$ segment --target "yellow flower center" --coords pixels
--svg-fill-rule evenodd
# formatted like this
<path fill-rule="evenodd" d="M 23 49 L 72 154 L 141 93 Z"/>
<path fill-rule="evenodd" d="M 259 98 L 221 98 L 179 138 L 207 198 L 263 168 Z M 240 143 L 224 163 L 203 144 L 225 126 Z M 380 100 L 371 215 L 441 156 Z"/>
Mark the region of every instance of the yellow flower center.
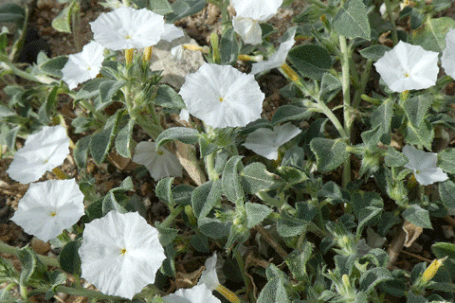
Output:
<path fill-rule="evenodd" d="M 55 217 L 56 216 L 56 212 L 54 211 L 53 210 L 50 214 L 51 217 Z"/>
<path fill-rule="evenodd" d="M 163 155 L 164 153 L 164 152 L 160 150 L 156 153 L 158 153 L 158 155 Z"/>
<path fill-rule="evenodd" d="M 420 171 L 418 170 L 415 171 L 416 174 L 420 174 Z"/>
<path fill-rule="evenodd" d="M 409 73 L 405 73 L 404 75 L 406 78 L 410 76 L 410 74 Z"/>
<path fill-rule="evenodd" d="M 122 255 L 126 255 L 127 251 L 126 248 L 122 248 L 121 250 L 120 248 L 120 254 Z"/>
<path fill-rule="evenodd" d="M 128 35 L 124 38 L 128 40 L 129 39 L 131 39 L 131 37 L 132 36 Z"/>
<path fill-rule="evenodd" d="M 225 99 L 223 97 L 219 97 L 219 101 L 221 102 Z"/>

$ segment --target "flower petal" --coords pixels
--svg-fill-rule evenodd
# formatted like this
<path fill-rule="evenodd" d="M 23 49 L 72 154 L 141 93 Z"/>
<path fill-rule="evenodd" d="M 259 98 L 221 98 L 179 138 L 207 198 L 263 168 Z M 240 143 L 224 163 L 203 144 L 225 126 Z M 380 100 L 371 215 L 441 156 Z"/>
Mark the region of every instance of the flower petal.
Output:
<path fill-rule="evenodd" d="M 449 75 L 453 78 L 455 78 L 455 29 L 451 29 L 447 34 L 445 38 L 446 43 L 446 47 L 442 53 L 441 62 L 442 67 L 444 68 L 445 73 Z"/>
<path fill-rule="evenodd" d="M 163 297 L 163 302 L 166 303 L 221 303 L 221 301 L 214 296 L 209 288 L 203 284 L 199 285 L 193 287 L 189 289 L 179 289 L 174 293 Z"/>
<path fill-rule="evenodd" d="M 37 180 L 47 171 L 49 171 L 62 164 L 64 160 L 69 154 L 69 139 L 66 133 L 66 130 L 63 126 L 59 125 L 54 127 L 44 126 L 40 132 L 28 136 L 23 148 L 19 149 L 16 153 L 13 161 L 8 168 L 7 172 L 13 180 L 26 184 Z"/>
<path fill-rule="evenodd" d="M 109 295 L 120 296 L 131 300 L 135 294 L 139 292 L 148 284 L 154 283 L 156 273 L 165 259 L 164 250 L 159 242 L 157 230 L 151 226 L 137 213 L 129 213 L 121 214 L 115 211 L 111 211 L 104 218 L 96 219 L 85 225 L 82 244 L 79 250 L 81 261 L 82 277 L 97 287 L 102 292 Z"/>
<path fill-rule="evenodd" d="M 19 203 L 18 208 L 11 220 L 22 227 L 26 233 L 33 235 L 45 242 L 55 238 L 62 233 L 63 230 L 70 227 L 79 221 L 84 214 L 84 203 L 83 205 L 84 196 L 73 178 L 68 180 L 49 180 L 44 182 L 32 183 L 28 190 Z"/>
<path fill-rule="evenodd" d="M 234 17 L 232 21 L 233 27 L 235 32 L 240 35 L 245 44 L 249 44 L 256 45 L 262 43 L 262 30 L 258 22 L 259 21 L 254 20 L 250 18 L 242 17 Z"/>

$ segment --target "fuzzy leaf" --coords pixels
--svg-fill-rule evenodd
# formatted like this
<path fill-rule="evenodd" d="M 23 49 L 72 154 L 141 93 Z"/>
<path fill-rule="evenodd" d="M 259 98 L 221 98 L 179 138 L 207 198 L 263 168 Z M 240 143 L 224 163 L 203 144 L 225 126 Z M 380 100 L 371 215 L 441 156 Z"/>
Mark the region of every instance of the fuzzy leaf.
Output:
<path fill-rule="evenodd" d="M 259 224 L 270 215 L 273 211 L 272 209 L 263 204 L 247 202 L 245 205 L 246 212 L 247 218 L 247 227 L 250 229 Z"/>
<path fill-rule="evenodd" d="M 405 165 L 405 164 L 409 162 L 407 158 L 401 153 L 394 148 L 390 146 L 389 145 L 386 155 L 384 159 L 385 161 L 386 166 L 391 167 L 401 167 Z"/>
<path fill-rule="evenodd" d="M 433 96 L 427 95 L 419 95 L 414 97 L 406 99 L 403 103 L 403 107 L 406 115 L 413 125 L 414 127 L 419 128 L 424 119 L 426 114 L 431 106 L 433 101 Z"/>
<path fill-rule="evenodd" d="M 185 105 L 181 97 L 178 93 L 176 93 L 174 89 L 167 85 L 161 85 L 158 89 L 155 97 L 153 101 L 156 105 L 168 108 L 175 109 L 180 109 L 185 107 Z"/>
<path fill-rule="evenodd" d="M 254 194 L 262 190 L 268 190 L 276 188 L 280 184 L 281 178 L 278 176 L 268 171 L 267 170 L 264 164 L 258 162 L 254 162 L 245 167 L 240 174 L 242 182 L 243 187 L 245 191 L 251 194 Z"/>
<path fill-rule="evenodd" d="M 103 129 L 96 133 L 91 136 L 90 144 L 89 148 L 94 160 L 96 164 L 100 165 L 106 157 L 110 149 L 112 143 L 115 137 L 120 119 L 123 112 L 118 110 L 115 115 L 111 116 L 107 121 Z"/>
<path fill-rule="evenodd" d="M 449 180 L 446 181 L 439 184 L 439 194 L 442 201 L 444 205 L 448 208 L 455 208 L 455 183 Z"/>
<path fill-rule="evenodd" d="M 402 213 L 403 218 L 415 225 L 423 228 L 427 228 L 432 229 L 432 226 L 429 213 L 428 210 L 424 209 L 419 206 L 415 204 L 412 205 Z"/>
<path fill-rule="evenodd" d="M 406 141 L 410 144 L 419 146 L 423 146 L 429 150 L 433 149 L 432 148 L 432 143 L 434 136 L 434 129 L 428 121 L 424 121 L 419 127 L 415 127 L 409 120 L 406 125 L 405 133 L 404 134 Z"/>
<path fill-rule="evenodd" d="M 115 147 L 118 154 L 126 158 L 130 158 L 132 157 L 132 153 L 131 151 L 133 147 L 132 143 L 134 142 L 132 136 L 135 123 L 134 119 L 129 119 L 126 125 L 123 126 L 119 131 L 116 137 L 115 142 Z"/>
<path fill-rule="evenodd" d="M 348 154 L 346 150 L 347 146 L 346 143 L 340 140 L 334 140 L 323 138 L 314 138 L 310 143 L 310 147 L 314 154 L 315 154 L 318 166 L 318 170 L 323 173 L 329 172 L 340 166 L 348 157 Z"/>
<path fill-rule="evenodd" d="M 348 38 L 355 38 L 359 37 L 364 39 L 369 40 L 371 36 L 371 31 L 366 9 L 365 4 L 360 0 L 348 0 L 340 9 L 334 18 L 333 25 L 334 29 L 339 34 Z"/>
<path fill-rule="evenodd" d="M 211 180 L 195 188 L 192 192 L 191 199 L 191 203 L 195 217 L 198 219 L 201 219 L 207 216 L 216 204 L 220 202 L 222 193 L 222 184 L 221 180 Z"/>
<path fill-rule="evenodd" d="M 438 166 L 448 173 L 455 174 L 455 148 L 447 148 L 438 154 Z"/>
<path fill-rule="evenodd" d="M 81 242 L 79 241 L 73 241 L 68 243 L 63 247 L 63 248 L 59 256 L 59 262 L 61 266 L 62 269 L 68 273 L 73 274 L 79 274 L 80 272 L 81 261 L 78 252 L 79 246 L 80 248 Z"/>
<path fill-rule="evenodd" d="M 156 139 L 157 148 L 168 142 L 173 140 L 177 140 L 183 143 L 188 144 L 193 144 L 197 142 L 199 137 L 199 132 L 194 129 L 182 127 L 175 127 L 164 130 L 160 135 Z"/>
<path fill-rule="evenodd" d="M 286 122 L 296 120 L 301 120 L 309 118 L 312 114 L 311 112 L 310 112 L 305 108 L 299 106 L 291 105 L 283 105 L 278 108 L 275 112 L 270 122 L 274 125 L 280 124 Z"/>
<path fill-rule="evenodd" d="M 450 17 L 441 17 L 439 18 L 427 18 L 421 27 L 415 30 L 411 36 L 411 40 L 412 44 L 420 45 L 426 50 L 430 51 L 441 52 L 445 49 L 446 45 L 445 40 L 446 35 L 449 30 L 455 27 L 455 20 Z"/>
<path fill-rule="evenodd" d="M 222 179 L 222 186 L 224 195 L 228 198 L 228 200 L 234 203 L 238 200 L 244 200 L 244 195 L 242 187 L 240 183 L 240 180 L 238 172 L 242 157 L 240 156 L 232 156 L 227 162 L 224 169 Z"/>
<path fill-rule="evenodd" d="M 288 54 L 288 58 L 292 63 L 297 71 L 305 77 L 310 78 L 314 80 L 320 80 L 325 72 L 326 73 L 328 69 L 330 69 L 332 63 L 330 55 L 328 51 L 324 48 L 317 45 L 313 45 L 308 44 L 297 46 L 291 49 Z"/>
<path fill-rule="evenodd" d="M 385 52 L 390 50 L 390 48 L 384 45 L 374 45 L 367 47 L 359 51 L 362 56 L 363 57 L 371 60 L 376 61 L 383 57 Z"/>

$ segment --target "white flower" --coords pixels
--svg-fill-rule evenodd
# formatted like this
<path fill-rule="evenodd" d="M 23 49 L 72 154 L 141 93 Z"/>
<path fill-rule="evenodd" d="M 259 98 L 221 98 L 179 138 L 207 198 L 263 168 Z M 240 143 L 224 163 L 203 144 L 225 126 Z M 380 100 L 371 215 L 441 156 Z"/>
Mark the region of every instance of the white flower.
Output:
<path fill-rule="evenodd" d="M 233 18 L 233 27 L 235 32 L 237 32 L 245 43 L 254 45 L 262 43 L 262 31 L 259 22 L 264 22 L 270 19 L 273 15 L 274 16 L 284 0 L 231 0 L 232 4 L 236 11 L 236 17 Z"/>
<path fill-rule="evenodd" d="M 150 11 L 146 9 L 137 10 L 129 7 L 121 7 L 108 13 L 102 13 L 95 21 L 90 23 L 92 31 L 94 34 L 94 40 L 110 50 L 119 50 L 137 48 L 142 48 L 152 46 L 159 42 L 165 30 L 163 16 Z"/>
<path fill-rule="evenodd" d="M 68 87 L 72 89 L 76 88 L 78 84 L 94 78 L 97 76 L 101 68 L 104 58 L 103 53 L 105 48 L 98 43 L 93 41 L 84 46 L 82 52 L 76 54 L 72 54 L 68 56 L 68 60 L 62 70 L 63 75 L 62 80 L 67 83 Z"/>
<path fill-rule="evenodd" d="M 286 61 L 287 55 L 290 50 L 295 43 L 294 36 L 295 38 L 295 29 L 287 41 L 282 42 L 277 51 L 266 61 L 257 62 L 252 65 L 252 69 L 251 74 L 257 74 L 261 72 L 275 68 L 281 67 Z"/>
<path fill-rule="evenodd" d="M 402 151 L 404 155 L 408 158 L 409 162 L 404 166 L 413 171 L 416 179 L 421 185 L 428 185 L 432 184 L 436 182 L 442 182 L 448 179 L 448 176 L 441 168 L 437 167 L 437 154 L 435 153 L 422 151 L 415 148 L 409 145 L 404 146 Z"/>
<path fill-rule="evenodd" d="M 198 285 L 193 287 L 189 289 L 179 289 L 174 293 L 166 296 L 162 298 L 164 303 L 221 303 L 221 301 L 213 295 L 210 289 L 209 289 L 204 285 Z"/>
<path fill-rule="evenodd" d="M 164 40 L 168 42 L 172 42 L 173 40 L 184 36 L 184 34 L 183 30 L 177 27 L 173 24 L 165 23 L 164 26 L 164 31 L 162 35 L 161 36 L 161 40 Z"/>
<path fill-rule="evenodd" d="M 301 130 L 293 125 L 290 122 L 283 125 L 274 127 L 274 129 L 272 130 L 265 128 L 261 128 L 256 130 L 248 135 L 244 144 L 243 145 L 247 148 L 264 157 L 270 160 L 276 160 L 278 157 L 278 148 L 285 143 L 289 141 L 300 133 L 301 133 Z"/>
<path fill-rule="evenodd" d="M 216 270 L 217 260 L 217 255 L 215 252 L 214 255 L 206 260 L 205 263 L 205 269 L 202 273 L 201 276 L 197 285 L 205 284 L 212 291 L 217 289 L 220 284 L 217 274 Z"/>
<path fill-rule="evenodd" d="M 189 113 L 194 116 L 202 120 L 208 125 L 217 128 L 233 127 L 244 126 L 253 121 L 259 119 L 262 111 L 262 105 L 265 95 L 261 91 L 259 86 L 253 76 L 242 73 L 229 65 L 218 65 L 205 63 L 194 73 L 186 75 L 185 82 L 181 88 L 179 94 L 181 95 Z"/>
<path fill-rule="evenodd" d="M 136 146 L 134 155 L 132 160 L 136 163 L 143 165 L 149 170 L 150 174 L 155 181 L 157 181 L 165 177 L 172 176 L 176 176 L 181 177 L 182 175 L 183 168 L 178 159 L 172 154 L 164 148 L 160 148 L 156 152 L 156 144 L 152 142 L 143 141 Z"/>
<path fill-rule="evenodd" d="M 155 282 L 155 276 L 165 258 L 164 250 L 159 241 L 157 229 L 148 224 L 137 212 L 121 214 L 114 210 L 102 218 L 96 219 L 85 225 L 82 244 L 79 250 L 81 262 L 82 277 L 97 287 L 102 293 L 131 299 L 147 285 Z"/>
<path fill-rule="evenodd" d="M 67 180 L 52 180 L 36 183 L 32 183 L 25 194 L 19 202 L 17 210 L 11 220 L 22 227 L 26 233 L 33 235 L 45 242 L 55 238 L 62 233 L 64 229 L 68 228 L 77 223 L 84 214 L 84 203 L 83 205 L 84 196 L 74 178 Z"/>
<path fill-rule="evenodd" d="M 25 142 L 24 147 L 18 150 L 15 155 L 13 161 L 8 168 L 7 172 L 12 179 L 23 184 L 27 184 L 35 181 L 42 177 L 45 172 L 49 171 L 62 164 L 64 160 L 69 154 L 69 147 L 70 141 L 63 126 L 59 125 L 54 127 L 44 126 L 40 132 L 28 136 Z"/>
<path fill-rule="evenodd" d="M 445 73 L 455 79 L 455 29 L 451 29 L 447 34 L 445 38 L 446 43 L 446 47 L 443 52 L 442 55 L 441 60 L 441 64 L 444 69 Z"/>
<path fill-rule="evenodd" d="M 395 92 L 402 92 L 408 90 L 414 90 L 425 89 L 435 85 L 437 79 L 437 75 L 439 71 L 438 62 L 438 53 L 424 50 L 421 46 L 414 45 L 401 41 L 391 50 L 384 53 L 386 54 L 374 64 L 377 71 L 390 89 Z"/>

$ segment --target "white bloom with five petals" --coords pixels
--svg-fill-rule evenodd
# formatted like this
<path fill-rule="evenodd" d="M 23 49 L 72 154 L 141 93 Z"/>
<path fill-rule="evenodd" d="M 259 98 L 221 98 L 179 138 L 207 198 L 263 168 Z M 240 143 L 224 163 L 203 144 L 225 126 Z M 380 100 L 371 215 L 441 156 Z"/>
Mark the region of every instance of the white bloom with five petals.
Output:
<path fill-rule="evenodd" d="M 438 62 L 438 53 L 424 50 L 421 46 L 415 45 L 400 41 L 392 50 L 385 52 L 384 56 L 374 64 L 378 73 L 390 89 L 395 92 L 402 92 L 408 90 L 416 90 L 425 89 L 435 85 L 439 71 Z"/>
<path fill-rule="evenodd" d="M 150 174 L 155 181 L 157 181 L 165 177 L 173 176 L 176 177 L 181 177 L 182 175 L 183 168 L 176 156 L 172 154 L 164 148 L 160 147 L 157 152 L 156 148 L 156 144 L 152 142 L 143 141 L 136 146 L 134 155 L 132 160 L 136 163 L 143 165 L 149 170 Z"/>
<path fill-rule="evenodd" d="M 282 145 L 289 141 L 302 132 L 301 130 L 293 125 L 290 122 L 280 126 L 275 126 L 273 130 L 265 128 L 261 128 L 256 130 L 248 135 L 244 144 L 243 145 L 247 148 L 264 157 L 270 160 L 276 160 L 278 157 L 278 148 Z"/>
<path fill-rule="evenodd" d="M 83 205 L 84 196 L 74 178 L 67 180 L 52 180 L 36 183 L 32 183 L 25 194 L 19 202 L 17 210 L 11 220 L 23 228 L 26 233 L 33 235 L 45 242 L 55 238 L 62 233 L 64 229 L 69 228 L 78 222 L 80 218 L 84 215 L 84 203 Z"/>
<path fill-rule="evenodd" d="M 81 260 L 82 277 L 97 287 L 102 293 L 131 299 L 147 285 L 154 283 L 156 274 L 165 258 L 164 250 L 159 241 L 159 234 L 157 230 L 146 222 L 137 212 L 122 214 L 114 210 L 100 219 L 96 219 L 85 225 L 82 244 L 78 250 Z"/>
<path fill-rule="evenodd" d="M 261 72 L 280 67 L 286 63 L 286 59 L 289 52 L 295 43 L 294 36 L 295 38 L 295 29 L 294 29 L 287 40 L 281 43 L 277 51 L 265 61 L 258 62 L 253 64 L 251 74 L 257 74 Z"/>
<path fill-rule="evenodd" d="M 221 301 L 213 295 L 210 289 L 206 285 L 202 284 L 203 285 L 198 285 L 193 287 L 189 289 L 179 289 L 174 293 L 166 296 L 162 298 L 164 303 L 221 303 Z"/>
<path fill-rule="evenodd" d="M 73 89 L 77 87 L 78 84 L 94 78 L 97 76 L 101 68 L 104 58 L 103 53 L 105 48 L 98 43 L 93 41 L 84 46 L 82 52 L 76 54 L 72 54 L 68 56 L 68 60 L 62 70 L 63 75 L 62 80 L 67 83 L 69 89 Z"/>
<path fill-rule="evenodd" d="M 262 111 L 262 106 L 265 96 L 261 91 L 258 84 L 252 75 L 248 75 L 241 72 L 229 65 L 220 65 L 205 63 L 194 73 L 186 75 L 185 82 L 181 88 L 179 93 L 182 97 L 188 111 L 192 115 L 204 121 L 206 124 L 215 128 L 236 127 L 242 127 L 255 120 L 259 119 Z"/>
<path fill-rule="evenodd" d="M 12 179 L 23 184 L 27 184 L 35 181 L 42 177 L 45 172 L 49 171 L 62 164 L 69 153 L 69 149 L 70 141 L 63 126 L 59 125 L 54 127 L 44 126 L 40 132 L 28 136 L 25 142 L 24 147 L 18 150 L 15 155 L 13 161 L 8 168 L 7 172 Z"/>
<path fill-rule="evenodd" d="M 409 145 L 404 146 L 402 151 L 404 155 L 408 158 L 409 162 L 404 166 L 413 171 L 414 175 L 416 179 L 420 184 L 426 186 L 438 182 L 442 182 L 447 180 L 448 176 L 442 169 L 437 166 L 437 162 L 438 158 L 436 153 L 422 151 L 415 148 Z"/>
<path fill-rule="evenodd" d="M 90 23 L 92 31 L 94 34 L 94 40 L 110 50 L 120 50 L 136 48 L 137 49 L 152 46 L 159 42 L 162 35 L 165 31 L 163 16 L 150 11 L 145 8 L 138 10 L 128 7 L 121 7 L 108 13 L 102 13 L 95 21 Z"/>
<path fill-rule="evenodd" d="M 454 80 L 455 78 L 455 29 L 451 29 L 446 35 L 445 39 L 446 43 L 446 47 L 442 53 L 441 62 L 441 64 L 444 69 L 445 73 L 452 77 Z"/>

